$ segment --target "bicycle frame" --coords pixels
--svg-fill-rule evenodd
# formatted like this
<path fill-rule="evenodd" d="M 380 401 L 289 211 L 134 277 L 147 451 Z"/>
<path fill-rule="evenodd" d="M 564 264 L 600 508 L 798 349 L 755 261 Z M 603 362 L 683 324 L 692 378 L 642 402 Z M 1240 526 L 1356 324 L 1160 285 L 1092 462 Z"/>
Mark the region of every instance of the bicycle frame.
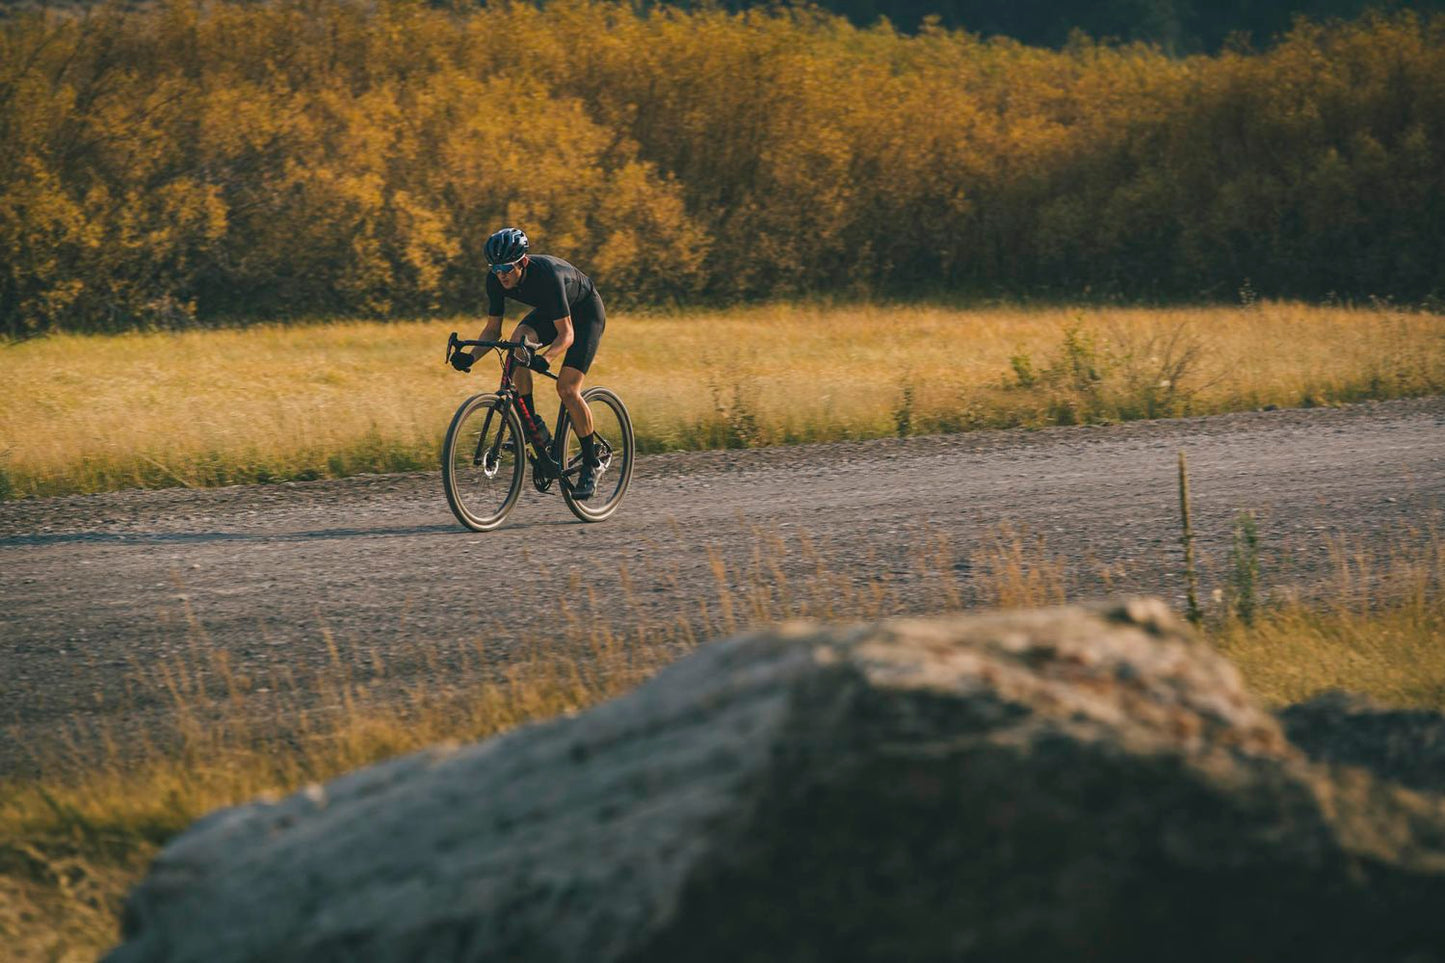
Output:
<path fill-rule="evenodd" d="M 448 343 L 446 360 L 449 364 L 456 350 L 471 347 L 480 347 L 499 352 L 503 356 L 502 373 L 497 394 L 505 399 L 508 405 L 516 409 L 524 424 L 537 417 L 536 412 L 528 413 L 521 401 L 521 395 L 513 383 L 513 374 L 518 363 L 518 350 L 529 356 L 537 346 L 523 341 L 471 341 L 458 339 L 453 331 Z M 565 484 L 571 484 L 566 477 L 569 473 L 561 464 L 561 446 L 564 440 L 558 433 L 554 433 L 549 451 L 538 451 L 530 436 L 524 440 L 534 451 L 534 485 L 541 491 L 555 478 L 561 478 Z M 503 432 L 498 432 L 488 452 L 482 451 L 482 439 L 487 437 L 494 411 L 489 411 L 478 439 L 478 448 L 473 457 L 473 465 L 498 464 Z M 557 376 L 549 371 L 532 372 L 557 381 Z M 560 425 L 564 408 L 560 405 L 555 425 Z"/>

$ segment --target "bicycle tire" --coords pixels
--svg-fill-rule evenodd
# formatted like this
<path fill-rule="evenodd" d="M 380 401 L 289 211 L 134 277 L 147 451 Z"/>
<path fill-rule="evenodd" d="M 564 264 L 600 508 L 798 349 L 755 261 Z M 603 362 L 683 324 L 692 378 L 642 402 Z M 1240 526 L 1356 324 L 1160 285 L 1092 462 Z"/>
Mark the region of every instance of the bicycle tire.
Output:
<path fill-rule="evenodd" d="M 598 473 L 596 494 L 589 500 L 579 500 L 572 497 L 570 484 L 559 484 L 565 502 L 574 515 L 584 522 L 600 522 L 610 517 L 620 505 L 629 487 L 635 458 L 635 440 L 630 415 L 620 398 L 610 389 L 598 386 L 585 390 L 583 396 L 592 410 L 596 437 L 607 449 L 604 469 Z M 558 426 L 558 437 L 565 439 L 561 462 L 572 475 L 580 465 L 580 444 L 571 428 L 571 417 L 564 411 Z"/>
<path fill-rule="evenodd" d="M 465 527 L 478 532 L 490 531 L 501 525 L 515 504 L 522 489 L 526 464 L 521 423 L 517 413 L 504 399 L 493 392 L 470 397 L 459 406 L 448 428 L 442 448 L 441 462 L 444 491 L 453 513 Z M 496 461 L 488 465 L 489 454 L 496 451 Z"/>

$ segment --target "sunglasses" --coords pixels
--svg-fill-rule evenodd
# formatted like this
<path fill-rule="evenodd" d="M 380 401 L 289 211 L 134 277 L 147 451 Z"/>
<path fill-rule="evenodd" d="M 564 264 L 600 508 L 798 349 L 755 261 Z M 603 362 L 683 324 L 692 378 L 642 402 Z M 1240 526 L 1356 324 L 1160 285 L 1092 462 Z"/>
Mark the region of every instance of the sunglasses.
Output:
<path fill-rule="evenodd" d="M 490 270 L 496 274 L 507 274 L 520 267 L 521 260 L 513 262 L 491 265 Z"/>

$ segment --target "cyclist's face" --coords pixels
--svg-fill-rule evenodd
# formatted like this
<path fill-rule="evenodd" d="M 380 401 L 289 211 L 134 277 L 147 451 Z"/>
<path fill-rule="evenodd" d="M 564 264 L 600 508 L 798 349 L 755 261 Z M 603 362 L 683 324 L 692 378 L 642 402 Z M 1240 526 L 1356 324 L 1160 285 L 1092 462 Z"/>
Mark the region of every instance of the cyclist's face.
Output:
<path fill-rule="evenodd" d="M 512 289 L 519 283 L 522 277 L 522 269 L 525 258 L 521 261 L 515 262 L 507 272 L 499 272 L 494 270 L 500 282 L 505 289 Z"/>

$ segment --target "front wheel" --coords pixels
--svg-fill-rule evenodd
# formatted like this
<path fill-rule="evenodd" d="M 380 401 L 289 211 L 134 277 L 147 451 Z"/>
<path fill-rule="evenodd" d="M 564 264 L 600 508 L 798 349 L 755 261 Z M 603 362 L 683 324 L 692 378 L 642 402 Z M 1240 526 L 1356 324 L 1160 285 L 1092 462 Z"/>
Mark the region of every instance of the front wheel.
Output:
<path fill-rule="evenodd" d="M 525 463 L 520 420 L 506 398 L 489 393 L 470 397 L 458 408 L 446 433 L 441 456 L 443 483 L 448 503 L 459 521 L 474 532 L 490 531 L 502 523 L 518 498 L 522 487 Z"/>
<path fill-rule="evenodd" d="M 588 500 L 578 500 L 572 496 L 571 485 L 580 471 L 582 460 L 580 444 L 572 427 L 570 416 L 564 412 L 558 428 L 558 436 L 564 440 L 561 461 L 564 466 L 564 482 L 560 487 L 568 508 L 583 522 L 600 522 L 611 516 L 620 505 L 630 484 L 635 450 L 635 443 L 630 416 L 620 397 L 605 387 L 592 387 L 582 394 L 593 416 L 595 446 L 601 465 L 597 470 L 595 494 Z"/>

